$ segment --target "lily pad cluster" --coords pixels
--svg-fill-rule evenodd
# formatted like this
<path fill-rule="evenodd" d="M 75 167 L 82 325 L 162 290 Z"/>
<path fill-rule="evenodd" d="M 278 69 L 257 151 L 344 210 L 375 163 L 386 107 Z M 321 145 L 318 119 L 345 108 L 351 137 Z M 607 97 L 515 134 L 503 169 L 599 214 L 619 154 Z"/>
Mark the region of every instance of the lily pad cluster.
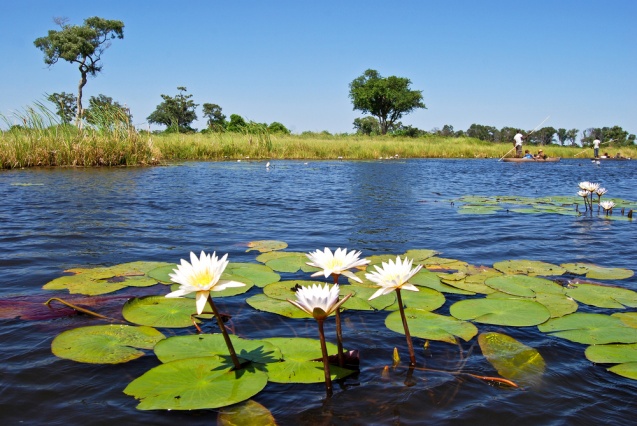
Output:
<path fill-rule="evenodd" d="M 588 207 L 588 204 L 584 204 L 583 198 L 576 196 L 549 196 L 535 198 L 531 197 L 509 196 L 484 196 L 468 195 L 449 201 L 456 207 L 458 214 L 489 215 L 507 213 L 534 214 L 557 214 L 571 216 L 580 216 L 586 213 L 596 214 L 609 220 L 617 220 L 621 221 L 632 220 L 627 214 L 631 210 L 637 210 L 637 202 L 618 198 L 609 198 L 608 202 L 612 202 L 615 211 L 621 210 L 620 214 L 608 215 L 602 207 Z"/>
<path fill-rule="evenodd" d="M 421 339 L 455 344 L 471 341 L 476 335 L 483 355 L 501 376 L 527 386 L 538 383 L 545 368 L 540 352 L 502 333 L 479 333 L 480 324 L 514 327 L 534 327 L 550 336 L 588 345 L 585 356 L 594 363 L 613 364 L 608 371 L 637 380 L 637 312 L 605 313 L 608 309 L 637 308 L 637 292 L 618 285 L 616 281 L 631 278 L 634 271 L 585 263 L 553 264 L 525 259 L 496 262 L 493 266 L 471 265 L 461 260 L 439 257 L 435 250 L 416 249 L 400 254 L 423 267 L 410 281 L 419 290 L 403 292 L 402 298 L 412 335 Z M 157 295 L 133 298 L 123 304 L 122 313 L 127 323 L 77 328 L 64 332 L 54 339 L 52 349 L 55 355 L 80 362 L 97 363 L 120 363 L 153 354 L 161 364 L 129 383 L 124 392 L 140 400 L 139 409 L 206 409 L 223 407 L 247 400 L 262 390 L 269 383 L 319 383 L 325 380 L 319 340 L 285 336 L 264 339 L 230 336 L 243 368 L 237 369 L 230 360 L 221 334 L 181 334 L 177 331 L 212 317 L 208 309 L 196 315 L 194 300 L 187 298 L 165 299 L 174 264 L 155 262 L 135 262 L 105 268 L 69 270 L 74 274 L 58 278 L 45 285 L 47 290 L 67 290 L 72 293 L 103 294 L 132 285 L 158 285 Z M 257 263 L 229 263 L 222 278 L 239 281 L 247 285 L 218 292 L 213 297 L 236 297 L 248 292 L 245 302 L 254 309 L 297 320 L 311 319 L 309 315 L 286 301 L 294 298 L 297 288 L 318 282 L 307 277 L 318 269 L 308 266 L 306 253 L 280 250 L 288 245 L 274 240 L 248 246 L 261 253 L 256 257 Z M 368 300 L 379 288 L 364 276 L 377 265 L 397 257 L 391 254 L 368 257 L 370 263 L 355 272 L 361 282 L 351 279 L 340 287 L 340 296 L 352 295 L 342 306 L 344 317 L 349 310 L 385 313 L 385 327 L 397 333 L 404 333 L 394 292 Z M 331 366 L 332 379 L 340 379 L 352 374 L 353 370 Z M 604 313 L 578 312 L 581 304 Z M 336 346 L 327 342 L 330 355 L 337 352 Z M 157 329 L 178 329 L 168 334 Z M 459 301 L 447 303 L 450 296 Z"/>

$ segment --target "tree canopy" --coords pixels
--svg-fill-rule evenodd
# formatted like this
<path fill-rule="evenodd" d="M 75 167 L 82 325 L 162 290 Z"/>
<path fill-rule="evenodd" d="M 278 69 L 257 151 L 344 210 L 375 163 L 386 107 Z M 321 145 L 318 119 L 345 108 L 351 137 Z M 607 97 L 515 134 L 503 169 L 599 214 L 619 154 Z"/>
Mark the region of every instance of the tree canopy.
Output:
<path fill-rule="evenodd" d="M 192 122 L 196 120 L 197 116 L 195 111 L 198 105 L 193 102 L 191 94 L 186 94 L 188 88 L 179 86 L 177 89 L 180 93 L 173 97 L 163 94 L 161 96 L 163 100 L 156 108 L 154 112 L 147 117 L 148 122 L 167 126 L 166 132 L 179 132 L 184 133 L 193 132 L 194 130 L 191 126 Z"/>
<path fill-rule="evenodd" d="M 53 93 L 47 96 L 47 99 L 55 105 L 57 114 L 60 118 L 63 124 L 69 124 L 73 119 L 76 115 L 77 108 L 76 99 L 75 95 L 70 93 L 62 92 L 60 93 Z"/>
<path fill-rule="evenodd" d="M 202 106 L 204 118 L 207 118 L 207 125 L 209 130 L 216 131 L 221 131 L 225 129 L 226 125 L 226 116 L 222 113 L 222 109 L 219 105 L 210 103 L 204 103 Z"/>
<path fill-rule="evenodd" d="M 86 18 L 83 25 L 68 25 L 64 18 L 56 18 L 55 23 L 59 25 L 61 30 L 49 30 L 47 36 L 38 38 L 34 41 L 34 45 L 44 53 L 44 60 L 47 65 L 51 66 L 57 63 L 59 59 L 78 64 L 78 68 L 81 74 L 78 90 L 76 106 L 76 121 L 79 126 L 83 112 L 82 105 L 82 90 L 86 83 L 88 75 L 95 76 L 102 70 L 101 57 L 105 49 L 110 46 L 110 40 L 116 38 L 122 39 L 124 25 L 122 21 L 116 20 L 109 20 L 98 17 Z"/>
<path fill-rule="evenodd" d="M 422 100 L 422 91 L 410 89 L 411 81 L 406 78 L 392 76 L 384 78 L 375 70 L 369 69 L 350 83 L 350 97 L 352 101 L 354 110 L 359 110 L 365 114 L 370 114 L 377 118 L 379 122 L 381 134 L 386 134 L 388 129 L 405 114 L 412 112 L 415 108 L 427 108 Z"/>
<path fill-rule="evenodd" d="M 96 97 L 92 95 L 89 99 L 89 108 L 86 109 L 85 114 L 85 118 L 88 123 L 98 126 L 105 127 L 109 127 L 115 124 L 121 124 L 130 125 L 132 122 L 132 116 L 128 108 L 115 101 L 110 97 L 100 94 Z"/>

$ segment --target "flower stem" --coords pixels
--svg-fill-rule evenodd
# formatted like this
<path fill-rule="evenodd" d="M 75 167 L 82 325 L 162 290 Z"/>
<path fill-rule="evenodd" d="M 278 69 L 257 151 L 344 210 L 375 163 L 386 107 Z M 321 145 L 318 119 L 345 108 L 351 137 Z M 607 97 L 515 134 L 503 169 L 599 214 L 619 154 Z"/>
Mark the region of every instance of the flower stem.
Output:
<path fill-rule="evenodd" d="M 340 312 L 340 307 L 335 312 L 336 329 L 337 349 L 338 362 L 340 367 L 344 367 L 343 343 L 342 342 L 342 332 Z M 339 274 L 333 274 L 334 284 L 338 284 Z"/>
<path fill-rule="evenodd" d="M 212 308 L 214 314 L 216 318 L 220 329 L 223 335 L 224 339 L 229 351 L 232 361 L 235 367 L 238 371 L 241 367 L 241 365 L 237 357 L 233 346 L 222 319 L 210 295 L 208 295 L 208 300 Z"/>
<path fill-rule="evenodd" d="M 318 324 L 322 355 L 324 367 L 325 382 L 327 398 L 332 396 L 332 386 L 330 369 L 328 359 L 327 349 L 325 341 L 324 331 L 323 324 L 324 320 L 317 320 Z"/>
<path fill-rule="evenodd" d="M 416 364 L 415 354 L 412 341 L 409 330 L 406 318 L 402 301 L 401 293 L 399 287 L 396 290 L 398 304 L 404 329 L 408 347 L 410 358 L 410 367 L 414 367 Z"/>

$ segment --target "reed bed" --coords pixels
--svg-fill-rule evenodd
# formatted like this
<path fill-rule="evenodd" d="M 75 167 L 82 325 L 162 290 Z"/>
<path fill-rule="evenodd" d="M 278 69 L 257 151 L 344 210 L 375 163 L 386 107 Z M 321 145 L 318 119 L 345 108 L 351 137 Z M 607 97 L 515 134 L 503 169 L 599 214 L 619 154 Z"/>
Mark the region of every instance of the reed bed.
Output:
<path fill-rule="evenodd" d="M 513 145 L 509 143 L 493 143 L 471 138 L 451 138 L 429 135 L 416 138 L 387 136 L 371 136 L 306 132 L 300 135 L 270 134 L 263 126 L 248 127 L 243 133 L 230 133 L 154 134 L 138 131 L 128 124 L 128 118 L 117 111 L 109 110 L 92 113 L 93 120 L 80 129 L 73 125 L 61 123 L 44 105 L 37 104 L 9 117 L 1 116 L 8 130 L 0 132 L 0 168 L 6 169 L 39 166 L 131 166 L 163 164 L 170 161 L 197 160 L 281 159 L 337 159 L 362 160 L 396 158 L 500 158 L 513 155 Z M 593 149 L 549 145 L 542 147 L 547 156 L 567 158 L 591 158 Z M 606 148 L 613 155 L 620 151 L 624 157 L 637 158 L 637 147 Z M 534 152 L 538 150 L 538 146 L 524 146 Z"/>

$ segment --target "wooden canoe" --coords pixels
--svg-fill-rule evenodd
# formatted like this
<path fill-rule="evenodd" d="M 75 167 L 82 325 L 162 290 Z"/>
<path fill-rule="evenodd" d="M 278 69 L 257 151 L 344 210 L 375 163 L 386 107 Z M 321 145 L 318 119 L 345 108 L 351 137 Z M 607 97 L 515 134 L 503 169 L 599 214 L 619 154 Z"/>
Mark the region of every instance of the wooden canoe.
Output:
<path fill-rule="evenodd" d="M 506 158 L 502 158 L 502 161 L 507 162 L 533 163 L 556 162 L 560 161 L 560 157 L 549 157 L 545 159 L 540 159 L 520 158 L 508 157 Z"/>

